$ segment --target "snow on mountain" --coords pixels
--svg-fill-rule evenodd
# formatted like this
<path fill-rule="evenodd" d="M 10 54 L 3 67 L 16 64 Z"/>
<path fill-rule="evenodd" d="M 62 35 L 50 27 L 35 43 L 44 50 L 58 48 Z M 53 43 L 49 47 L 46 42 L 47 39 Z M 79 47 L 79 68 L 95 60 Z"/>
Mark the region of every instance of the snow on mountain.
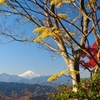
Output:
<path fill-rule="evenodd" d="M 40 75 L 36 73 L 35 73 L 32 71 L 26 71 L 26 72 L 19 75 L 18 76 L 28 79 L 31 79 L 35 77 L 40 77 Z"/>

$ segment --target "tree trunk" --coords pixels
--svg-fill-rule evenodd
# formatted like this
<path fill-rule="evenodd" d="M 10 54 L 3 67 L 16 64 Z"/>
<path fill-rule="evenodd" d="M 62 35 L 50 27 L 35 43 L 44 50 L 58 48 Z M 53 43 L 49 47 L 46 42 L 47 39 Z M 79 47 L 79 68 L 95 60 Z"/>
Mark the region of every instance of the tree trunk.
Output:
<path fill-rule="evenodd" d="M 72 77 L 72 81 L 73 91 L 77 92 L 77 88 L 75 88 L 75 85 L 79 83 L 80 81 L 80 74 L 73 73 L 71 76 Z M 71 72 L 72 71 L 79 71 L 79 64 L 77 64 L 77 62 L 70 60 L 69 59 L 69 63 L 68 66 Z"/>
<path fill-rule="evenodd" d="M 66 49 L 62 40 L 60 38 L 60 42 L 58 42 L 56 41 L 61 51 L 60 54 L 63 58 L 70 71 L 76 71 L 74 70 L 79 71 L 79 62 L 80 54 L 78 53 L 75 54 L 77 55 L 73 55 L 76 57 L 73 57 L 73 60 L 69 57 Z M 80 74 L 77 74 L 75 73 L 71 75 L 72 81 L 73 91 L 78 91 L 76 90 L 78 89 L 73 86 L 80 82 Z"/>
<path fill-rule="evenodd" d="M 64 51 L 62 56 L 64 60 L 70 71 L 79 71 L 79 60 L 78 62 L 79 58 L 80 57 L 76 58 L 73 58 L 73 60 L 69 58 L 66 57 L 66 52 L 65 54 Z M 73 87 L 80 82 L 80 74 L 77 74 L 75 73 L 71 75 L 72 81 L 72 83 L 73 91 L 77 92 L 77 88 Z"/>

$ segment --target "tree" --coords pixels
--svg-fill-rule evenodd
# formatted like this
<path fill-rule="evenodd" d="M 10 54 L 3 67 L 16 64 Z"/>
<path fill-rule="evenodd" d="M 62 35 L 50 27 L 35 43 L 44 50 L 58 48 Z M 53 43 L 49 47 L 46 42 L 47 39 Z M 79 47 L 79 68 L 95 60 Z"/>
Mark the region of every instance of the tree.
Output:
<path fill-rule="evenodd" d="M 44 47 L 45 48 L 58 54 L 61 55 L 69 69 L 71 73 L 72 82 L 74 87 L 74 85 L 80 82 L 79 66 L 81 66 L 79 65 L 85 66 L 81 59 L 83 53 L 85 53 L 89 57 L 95 62 L 95 66 L 92 67 L 100 67 L 99 58 L 100 58 L 100 45 L 98 40 L 100 31 L 100 25 L 99 27 L 100 21 L 99 13 L 100 9 L 100 1 L 98 0 L 7 0 L 6 2 L 0 10 L 1 12 L 5 14 L 6 17 L 10 17 L 6 15 L 20 15 L 20 16 L 25 18 L 27 20 L 21 20 L 24 21 L 28 20 L 27 21 L 33 25 L 35 36 L 34 38 L 30 39 L 26 36 L 22 34 L 22 35 L 7 33 L 3 30 L 2 29 L 0 34 L 12 38 L 13 40 L 20 41 L 25 42 L 23 41 L 32 42 L 36 42 L 39 44 L 43 45 Z M 93 56 L 88 47 L 91 45 L 90 37 L 91 35 L 93 39 L 95 39 L 97 47 L 97 57 L 98 59 L 95 59 L 95 56 Z M 66 72 L 66 70 L 64 70 L 64 71 L 60 73 L 60 75 L 56 74 L 59 76 Z M 89 65 L 88 69 L 86 66 L 85 68 L 89 70 L 90 72 Z M 73 88 L 73 90 L 77 91 L 77 89 Z M 3 3 L 0 4 L 4 3 L 5 0 L 3 0 Z"/>
<path fill-rule="evenodd" d="M 100 96 L 100 76 L 99 78 L 100 74 L 100 68 L 98 68 L 98 72 L 93 77 L 89 79 L 82 79 L 80 83 L 75 86 L 77 88 L 78 88 L 77 92 L 72 91 L 72 88 L 69 87 L 65 85 L 62 85 L 57 88 L 57 92 L 52 94 L 52 95 L 54 99 L 55 100 L 76 100 L 74 99 L 83 100 L 99 100 Z"/>

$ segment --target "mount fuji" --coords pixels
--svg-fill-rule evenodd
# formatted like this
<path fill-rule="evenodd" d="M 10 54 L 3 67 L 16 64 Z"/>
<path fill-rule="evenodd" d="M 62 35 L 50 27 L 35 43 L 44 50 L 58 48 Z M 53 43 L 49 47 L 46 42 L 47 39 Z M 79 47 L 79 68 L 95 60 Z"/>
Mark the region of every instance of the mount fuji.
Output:
<path fill-rule="evenodd" d="M 71 79 L 72 78 L 67 77 L 66 79 L 66 76 L 63 76 L 57 79 L 56 81 L 52 82 L 47 82 L 47 79 L 52 75 L 46 76 L 40 76 L 40 75 L 35 73 L 32 71 L 26 71 L 25 73 L 18 75 L 11 75 L 4 73 L 0 74 L 0 82 L 11 82 L 20 83 L 33 84 L 37 84 L 45 86 L 45 85 L 48 86 L 59 86 L 61 84 L 66 84 L 70 86 L 71 86 L 71 82 L 72 84 Z"/>
<path fill-rule="evenodd" d="M 31 79 L 35 77 L 40 77 L 40 75 L 36 73 L 32 72 L 34 71 L 28 70 L 30 71 L 27 71 L 17 76 L 19 76 L 27 79 Z"/>

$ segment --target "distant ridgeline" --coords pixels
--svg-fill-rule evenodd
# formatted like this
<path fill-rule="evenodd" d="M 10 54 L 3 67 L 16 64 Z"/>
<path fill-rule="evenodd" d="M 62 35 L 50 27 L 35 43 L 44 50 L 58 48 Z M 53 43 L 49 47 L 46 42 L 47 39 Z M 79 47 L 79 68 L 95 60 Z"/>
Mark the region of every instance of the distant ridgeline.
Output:
<path fill-rule="evenodd" d="M 27 99 L 32 100 L 53 100 L 49 98 L 51 98 L 51 96 L 52 92 L 56 92 L 56 87 L 60 85 L 61 84 L 66 84 L 66 85 L 71 87 L 72 86 L 71 82 L 72 83 L 70 78 L 68 77 L 63 76 L 57 79 L 56 81 L 52 82 L 47 82 L 47 79 L 51 76 L 42 76 L 33 78 L 29 80 L 27 79 L 25 79 L 16 75 L 0 74 L 0 97 L 5 98 L 7 98 L 3 100 L 29 100 Z"/>
<path fill-rule="evenodd" d="M 53 87 L 47 86 L 43 86 L 35 84 L 31 84 L 17 83 L 11 83 L 13 82 L 10 83 L 0 82 L 0 95 L 1 97 L 12 98 L 16 98 L 17 97 L 18 98 L 26 96 L 28 97 L 28 96 L 32 98 L 34 98 L 38 97 L 38 98 L 42 96 L 46 97 L 44 98 L 48 97 L 48 94 L 49 96 L 51 92 L 55 92 L 57 90 Z"/>
<path fill-rule="evenodd" d="M 57 81 L 51 82 L 47 82 L 47 79 L 51 76 L 45 76 L 35 77 L 31 79 L 27 79 L 16 75 L 9 75 L 5 73 L 1 74 L 0 75 L 0 82 L 10 82 L 21 83 L 34 84 L 38 84 L 44 86 L 59 86 L 61 84 L 66 84 L 67 86 L 71 86 L 72 85 L 71 78 L 64 76 L 61 77 L 56 80 Z"/>

